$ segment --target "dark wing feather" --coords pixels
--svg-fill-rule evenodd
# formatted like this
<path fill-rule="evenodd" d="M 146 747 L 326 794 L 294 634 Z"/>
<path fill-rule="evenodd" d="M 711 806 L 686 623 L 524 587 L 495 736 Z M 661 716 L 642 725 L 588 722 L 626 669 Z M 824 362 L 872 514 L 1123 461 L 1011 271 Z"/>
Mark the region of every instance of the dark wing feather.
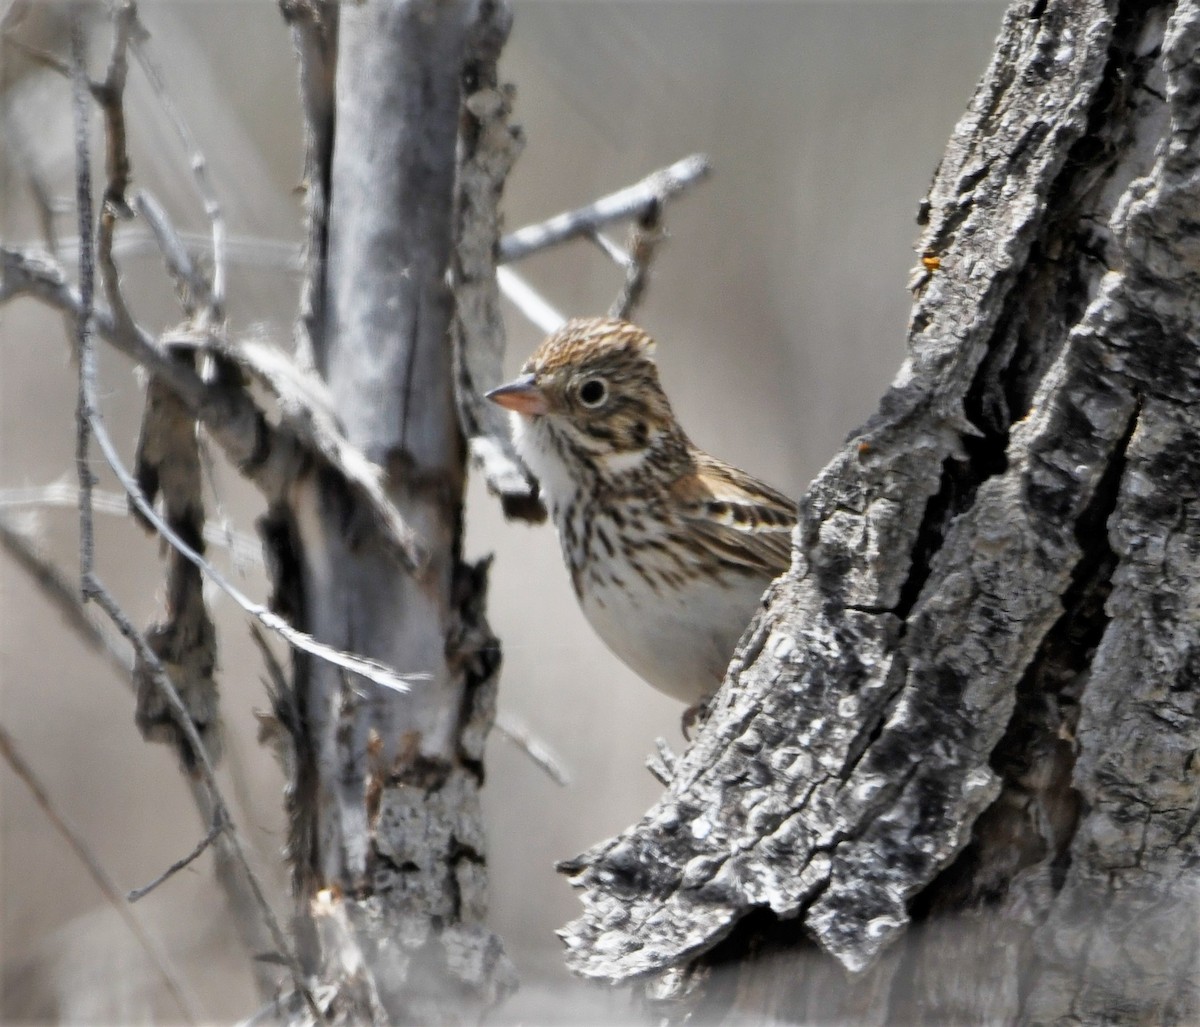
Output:
<path fill-rule="evenodd" d="M 743 566 L 746 570 L 774 577 L 788 568 L 791 560 L 791 534 L 796 522 L 796 504 L 789 498 L 740 470 L 699 451 L 692 451 L 693 472 L 677 480 L 672 489 L 680 514 L 691 529 L 723 563 Z"/>

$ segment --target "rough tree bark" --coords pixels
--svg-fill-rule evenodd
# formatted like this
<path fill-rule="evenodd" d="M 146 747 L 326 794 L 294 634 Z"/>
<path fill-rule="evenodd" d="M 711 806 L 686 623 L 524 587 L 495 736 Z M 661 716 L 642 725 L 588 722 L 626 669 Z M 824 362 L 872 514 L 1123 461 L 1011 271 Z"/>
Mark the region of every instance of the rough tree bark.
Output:
<path fill-rule="evenodd" d="M 675 767 L 667 793 L 634 827 L 563 866 L 582 893 L 585 913 L 564 931 L 570 965 L 585 976 L 611 981 L 642 980 L 671 1016 L 699 1013 L 715 1022 L 1194 1022 L 1200 1015 L 1196 865 L 1200 841 L 1200 616 L 1200 437 L 1200 291 L 1200 4 L 1089 0 L 1017 0 L 1007 12 L 993 62 L 954 133 L 924 205 L 908 357 L 876 413 L 817 478 L 802 501 L 793 565 L 743 639 L 705 728 Z"/>
<path fill-rule="evenodd" d="M 589 978 L 641 982 L 668 1017 L 791 1022 L 1194 1022 L 1200 1015 L 1198 899 L 1200 692 L 1200 402 L 1200 0 L 1017 0 L 1006 17 L 994 60 L 951 141 L 924 207 L 908 358 L 874 418 L 849 440 L 804 496 L 792 565 L 743 639 L 705 727 L 675 767 L 666 795 L 635 827 L 563 867 L 583 891 L 584 915 L 564 932 L 571 966 Z M 343 1022 L 475 1021 L 511 987 L 511 968 L 484 923 L 486 874 L 478 805 L 483 745 L 493 711 L 497 650 L 482 613 L 487 568 L 460 560 L 466 424 L 490 483 L 512 515 L 538 517 L 537 491 L 469 393 L 499 367 L 495 201 L 517 145 L 493 71 L 508 13 L 492 0 L 281 0 L 299 51 L 307 143 L 308 257 L 297 330 L 299 358 L 323 377 L 328 395 L 274 349 L 225 337 L 217 287 L 184 331 L 155 338 L 129 318 L 111 245 L 116 222 L 147 203 L 127 204 L 120 88 L 137 15 L 131 3 L 117 4 L 109 87 L 93 91 L 106 116 L 109 180 L 97 254 L 107 302 L 91 311 L 54 260 L 3 247 L 0 300 L 32 294 L 83 323 L 152 372 L 135 484 L 125 484 L 145 517 L 158 491 L 172 542 L 166 616 L 148 638 L 123 625 L 140 658 L 139 721 L 180 749 L 222 859 L 237 867 L 230 894 L 253 897 L 266 917 L 246 933 L 251 948 L 284 955 L 299 994 L 286 1015 Z M 194 424 L 199 422 L 264 495 L 275 608 L 332 650 L 296 640 L 293 683 L 275 674 L 279 720 L 289 733 L 291 843 L 301 970 L 267 909 L 210 772 L 218 725 L 213 639 L 194 556 L 204 541 Z M 174 275 L 182 247 L 165 221 L 156 233 Z M 387 689 L 388 668 L 423 677 L 408 693 Z M 460 291 L 454 324 L 447 271 Z"/>
<path fill-rule="evenodd" d="M 486 869 L 479 804 L 484 740 L 493 719 L 498 651 L 483 616 L 487 564 L 468 566 L 460 559 L 466 448 L 457 415 L 449 326 L 453 306 L 447 275 L 455 240 L 455 174 L 465 72 L 488 47 L 493 61 L 508 28 L 507 9 L 474 0 L 392 0 L 360 5 L 286 4 L 297 41 L 308 126 L 309 248 L 301 347 L 326 383 L 348 441 L 384 470 L 388 495 L 418 541 L 421 563 L 414 571 L 389 560 L 372 522 L 355 513 L 337 476 L 312 476 L 263 525 L 276 553 L 277 599 L 315 638 L 424 677 L 406 693 L 363 688 L 323 661 L 297 659 L 293 724 L 297 762 L 292 796 L 292 854 L 299 911 L 309 928 L 305 957 L 316 978 L 338 993 L 326 1010 L 338 1022 L 470 1022 L 512 988 L 512 971 L 498 941 L 485 927 Z"/>

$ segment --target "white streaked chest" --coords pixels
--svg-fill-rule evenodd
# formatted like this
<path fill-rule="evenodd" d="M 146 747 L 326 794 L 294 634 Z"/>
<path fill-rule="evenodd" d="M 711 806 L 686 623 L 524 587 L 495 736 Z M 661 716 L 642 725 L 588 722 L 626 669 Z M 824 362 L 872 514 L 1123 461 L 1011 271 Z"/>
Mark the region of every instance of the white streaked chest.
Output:
<path fill-rule="evenodd" d="M 712 694 L 719 685 L 736 643 L 755 611 L 769 580 L 732 571 L 719 576 L 703 573 L 694 554 L 663 548 L 664 534 L 656 519 L 663 513 L 650 502 L 629 497 L 596 503 L 585 474 L 571 470 L 555 447 L 544 426 L 513 415 L 513 437 L 518 453 L 537 477 L 558 533 L 563 555 L 583 611 L 590 624 L 614 654 L 652 686 L 690 705 Z M 645 460 L 644 452 L 608 456 L 604 471 L 615 476 L 635 471 Z"/>
<path fill-rule="evenodd" d="M 744 575 L 708 576 L 654 548 L 641 547 L 628 554 L 621 542 L 621 532 L 628 538 L 646 519 L 626 511 L 621 526 L 601 515 L 593 526 L 590 559 L 574 571 L 581 607 L 593 629 L 622 661 L 655 688 L 690 705 L 712 694 L 719 685 L 738 639 L 752 617 L 766 583 Z M 616 555 L 610 555 L 602 539 L 611 538 Z"/>

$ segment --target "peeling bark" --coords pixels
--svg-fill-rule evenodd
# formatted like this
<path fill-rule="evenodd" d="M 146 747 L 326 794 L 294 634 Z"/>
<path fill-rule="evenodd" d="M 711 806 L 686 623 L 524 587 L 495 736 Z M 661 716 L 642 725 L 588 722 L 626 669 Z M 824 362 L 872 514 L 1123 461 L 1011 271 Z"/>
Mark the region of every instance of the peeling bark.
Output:
<path fill-rule="evenodd" d="M 515 452 L 503 410 L 484 399 L 482 393 L 502 380 L 506 333 L 501 313 L 496 267 L 501 231 L 500 200 L 508 174 L 525 144 L 520 128 L 509 124 L 513 88 L 499 84 L 496 64 L 511 27 L 511 14 L 506 5 L 484 0 L 471 48 L 474 56 L 464 68 L 462 143 L 456 183 L 456 241 L 453 274 L 455 301 L 453 324 L 458 408 L 473 462 L 482 472 L 490 491 L 499 497 L 507 516 L 541 523 L 547 514 L 538 497 L 538 486 Z"/>
<path fill-rule="evenodd" d="M 484 742 L 494 714 L 498 646 L 483 616 L 487 566 L 462 563 L 461 546 L 466 447 L 459 425 L 450 337 L 452 297 L 446 282 L 454 241 L 454 186 L 464 67 L 479 59 L 475 47 L 498 48 L 482 21 L 498 9 L 466 0 L 406 0 L 338 9 L 332 144 L 328 157 L 325 227 L 310 230 L 311 301 L 300 324 L 350 445 L 384 470 L 387 496 L 416 535 L 423 563 L 403 574 L 387 559 L 378 526 L 356 513 L 339 477 L 317 473 L 302 481 L 265 527 L 275 540 L 277 599 L 291 604 L 293 617 L 321 640 L 374 658 L 407 674 L 424 675 L 406 694 L 378 689 L 322 663 L 299 659 L 293 707 L 280 718 L 298 733 L 291 798 L 293 859 L 310 971 L 333 990 L 327 1013 L 336 1022 L 470 1023 L 512 987 L 514 975 L 498 940 L 486 927 L 486 859 L 479 804 Z M 321 156 L 310 151 L 309 186 L 323 177 Z M 313 131 L 310 148 L 328 137 Z"/>
<path fill-rule="evenodd" d="M 703 731 L 677 765 L 667 793 L 636 826 L 563 866 L 582 892 L 584 915 L 563 931 L 571 967 L 591 978 L 650 981 L 649 995 L 716 1019 L 752 1015 L 793 1021 L 919 1022 L 1186 1021 L 1198 1016 L 1195 870 L 1200 798 L 1193 764 L 1200 728 L 1190 654 L 1199 641 L 1189 567 L 1200 541 L 1187 501 L 1200 485 L 1195 469 L 1196 268 L 1200 10 L 1194 3 L 1037 2 L 1011 6 L 990 68 L 953 136 L 924 205 L 908 358 L 877 412 L 816 480 L 802 502 L 793 563 L 744 637 Z"/>

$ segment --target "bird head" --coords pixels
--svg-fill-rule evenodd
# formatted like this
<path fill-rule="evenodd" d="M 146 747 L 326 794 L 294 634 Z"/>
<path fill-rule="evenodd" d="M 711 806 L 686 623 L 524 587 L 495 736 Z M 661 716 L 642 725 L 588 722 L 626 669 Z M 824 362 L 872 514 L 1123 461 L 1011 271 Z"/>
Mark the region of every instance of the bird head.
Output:
<path fill-rule="evenodd" d="M 547 469 L 547 462 L 569 464 L 569 474 L 615 475 L 638 466 L 646 454 L 668 442 L 683 439 L 660 381 L 653 357 L 654 342 L 643 330 L 628 322 L 607 318 L 573 319 L 546 339 L 523 366 L 520 377 L 487 393 L 487 398 L 513 412 L 514 440 L 522 456 L 551 492 L 555 468 Z"/>

